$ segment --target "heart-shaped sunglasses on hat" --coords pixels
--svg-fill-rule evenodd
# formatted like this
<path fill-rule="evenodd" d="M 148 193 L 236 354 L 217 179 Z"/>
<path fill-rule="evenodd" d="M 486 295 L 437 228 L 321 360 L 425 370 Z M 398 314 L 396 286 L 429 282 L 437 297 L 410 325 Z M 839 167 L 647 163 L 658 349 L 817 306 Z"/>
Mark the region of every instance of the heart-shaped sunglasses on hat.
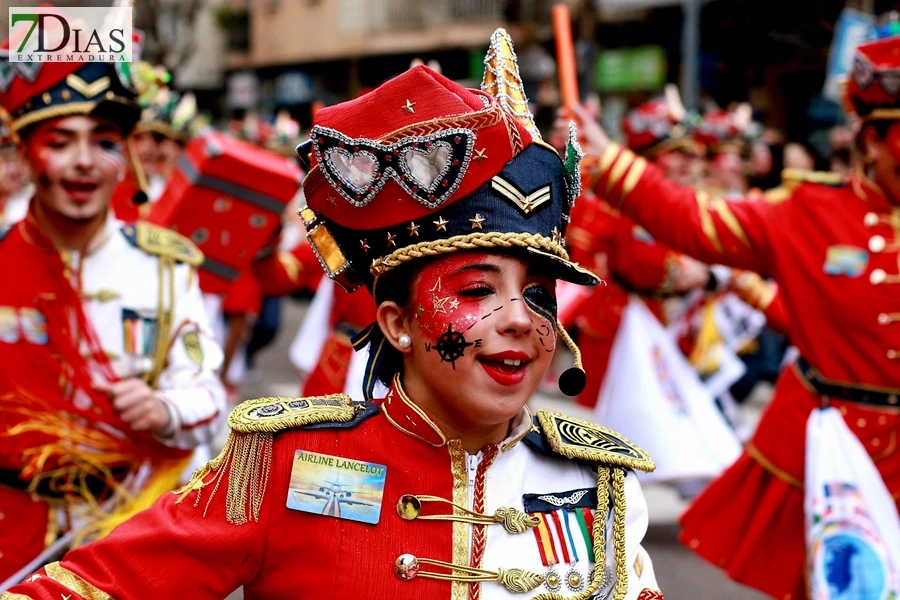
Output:
<path fill-rule="evenodd" d="M 383 144 L 364 138 L 354 139 L 330 128 L 316 126 L 309 132 L 316 158 L 330 184 L 352 205 L 359 207 L 369 204 L 390 178 L 396 181 L 404 191 L 425 206 L 432 209 L 439 206 L 452 196 L 461 183 L 470 162 L 475 138 L 474 132 L 467 129 L 448 129 L 432 135 L 407 137 L 390 144 Z"/>

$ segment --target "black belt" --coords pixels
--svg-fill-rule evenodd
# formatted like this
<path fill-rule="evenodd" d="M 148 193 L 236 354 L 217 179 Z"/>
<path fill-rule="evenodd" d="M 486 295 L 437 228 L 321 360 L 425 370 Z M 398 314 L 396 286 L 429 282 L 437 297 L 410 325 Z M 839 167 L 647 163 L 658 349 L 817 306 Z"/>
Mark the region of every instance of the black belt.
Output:
<path fill-rule="evenodd" d="M 877 407 L 900 409 L 900 390 L 893 390 L 886 388 L 877 389 L 870 387 L 831 381 L 824 378 L 820 372 L 802 357 L 798 357 L 796 364 L 798 373 L 804 381 L 822 395 L 834 398 Z"/>
<path fill-rule="evenodd" d="M 29 491 L 30 482 L 24 481 L 20 478 L 20 471 L 0 469 L 0 486 L 35 494 L 41 497 L 59 499 L 73 494 L 80 495 L 80 490 L 67 491 L 58 489 L 58 485 L 48 480 L 41 481 L 33 492 Z M 84 482 L 88 491 L 94 498 L 101 499 L 107 495 L 110 490 L 104 481 L 94 476 L 86 476 Z M 121 481 L 128 472 L 128 469 L 115 469 L 111 472 L 117 480 Z"/>

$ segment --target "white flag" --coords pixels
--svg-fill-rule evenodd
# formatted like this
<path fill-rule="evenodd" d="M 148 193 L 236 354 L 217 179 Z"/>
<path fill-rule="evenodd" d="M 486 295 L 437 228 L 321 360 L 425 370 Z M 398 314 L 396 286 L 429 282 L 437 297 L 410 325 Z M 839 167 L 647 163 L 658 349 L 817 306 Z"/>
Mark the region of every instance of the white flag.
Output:
<path fill-rule="evenodd" d="M 607 371 L 595 410 L 595 421 L 619 432 L 648 452 L 658 466 L 652 474 L 639 474 L 645 480 L 671 480 L 715 477 L 736 460 L 741 452 L 740 443 L 717 408 L 711 395 L 667 332 L 642 301 L 632 297 L 625 311 L 611 354 Z"/>

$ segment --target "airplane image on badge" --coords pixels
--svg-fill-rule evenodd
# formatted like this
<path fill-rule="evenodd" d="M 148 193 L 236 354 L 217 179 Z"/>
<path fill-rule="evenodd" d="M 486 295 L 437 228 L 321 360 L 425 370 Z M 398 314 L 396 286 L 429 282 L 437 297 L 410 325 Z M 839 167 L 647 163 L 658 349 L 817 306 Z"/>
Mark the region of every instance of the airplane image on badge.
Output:
<path fill-rule="evenodd" d="M 371 524 L 379 522 L 386 472 L 386 466 L 341 457 L 296 450 L 287 499 L 287 508 L 294 510 Z"/>

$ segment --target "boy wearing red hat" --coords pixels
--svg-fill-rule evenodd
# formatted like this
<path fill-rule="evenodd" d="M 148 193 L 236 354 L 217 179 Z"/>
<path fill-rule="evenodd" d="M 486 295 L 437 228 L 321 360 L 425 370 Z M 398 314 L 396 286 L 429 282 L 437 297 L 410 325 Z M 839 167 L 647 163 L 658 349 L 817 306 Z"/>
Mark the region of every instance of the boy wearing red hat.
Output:
<path fill-rule="evenodd" d="M 123 143 L 138 117 L 127 66 L 98 63 L 10 63 L 5 55 L 0 66 L 0 101 L 4 121 L 20 145 L 35 180 L 35 190 L 26 218 L 0 235 L 0 350 L 0 494 L 0 583 L 24 568 L 32 570 L 44 554 L 90 525 L 92 535 L 155 500 L 155 496 L 175 485 L 195 446 L 210 440 L 224 417 L 224 392 L 215 374 L 222 354 L 209 335 L 194 271 L 203 256 L 189 241 L 171 232 L 147 225 L 125 226 L 113 218 L 109 211 L 110 194 L 124 173 Z M 103 514 L 103 525 L 91 525 Z"/>
<path fill-rule="evenodd" d="M 596 123 L 584 128 L 592 150 L 602 156 L 595 184 L 608 193 L 607 198 L 663 242 L 705 261 L 756 271 L 777 281 L 790 322 L 790 335 L 802 356 L 781 375 L 770 404 L 743 456 L 699 497 L 682 518 L 682 540 L 699 555 L 726 570 L 731 577 L 777 598 L 806 598 L 806 562 L 803 503 L 805 425 L 810 412 L 825 402 L 837 407 L 872 458 L 891 494 L 900 499 L 900 453 L 895 452 L 900 424 L 900 351 L 897 332 L 900 322 L 897 302 L 900 199 L 900 87 L 897 76 L 900 38 L 894 37 L 859 46 L 846 92 L 849 105 L 862 120 L 857 140 L 867 165 L 866 173 L 850 176 L 843 185 L 828 185 L 813 181 L 798 183 L 789 200 L 773 203 L 762 200 L 715 200 L 706 194 L 668 182 L 657 168 L 610 141 Z"/>
<path fill-rule="evenodd" d="M 34 598 L 149 597 L 222 598 L 242 584 L 245 598 L 482 599 L 660 599 L 650 560 L 640 543 L 647 526 L 646 505 L 632 469 L 653 468 L 645 453 L 612 431 L 550 411 L 530 412 L 524 404 L 545 375 L 556 345 L 569 339 L 556 323 L 555 279 L 586 285 L 598 284 L 599 278 L 570 261 L 561 243 L 579 184 L 577 144 L 571 142 L 564 161 L 539 136 L 528 111 L 508 37 L 500 30 L 493 37 L 484 92 L 465 89 L 421 65 L 358 99 L 318 111 L 310 144 L 301 151 L 313 156 L 304 186 L 309 205 L 300 212 L 324 271 L 350 289 L 366 284 L 377 301 L 376 321 L 359 341 L 373 344 L 370 374 L 391 386 L 385 399 L 353 404 L 347 396 L 250 400 L 231 413 L 232 435 L 223 453 L 198 473 L 179 498 L 170 495 L 103 540 L 74 551 L 9 592 Z M 584 380 L 574 369 L 561 384 L 572 393 Z"/>
<path fill-rule="evenodd" d="M 612 349 L 630 293 L 638 293 L 658 317 L 662 318 L 661 298 L 707 286 L 711 280 L 706 266 L 657 242 L 641 227 L 602 200 L 603 189 L 585 191 L 572 214 L 572 226 L 568 238 L 573 260 L 598 270 L 605 269 L 610 275 L 607 285 L 595 289 L 579 310 L 574 322 L 580 333 L 579 343 L 586 363 L 592 366 L 587 371 L 587 385 L 577 399 L 578 404 L 589 407 L 596 405 Z M 661 98 L 644 103 L 623 118 L 623 127 L 629 147 L 661 167 L 671 179 L 683 183 L 691 181 L 694 163 L 702 152 L 702 147 L 691 139 L 685 122 L 675 117 L 669 101 Z M 600 158 L 588 156 L 585 160 L 587 169 Z"/>

